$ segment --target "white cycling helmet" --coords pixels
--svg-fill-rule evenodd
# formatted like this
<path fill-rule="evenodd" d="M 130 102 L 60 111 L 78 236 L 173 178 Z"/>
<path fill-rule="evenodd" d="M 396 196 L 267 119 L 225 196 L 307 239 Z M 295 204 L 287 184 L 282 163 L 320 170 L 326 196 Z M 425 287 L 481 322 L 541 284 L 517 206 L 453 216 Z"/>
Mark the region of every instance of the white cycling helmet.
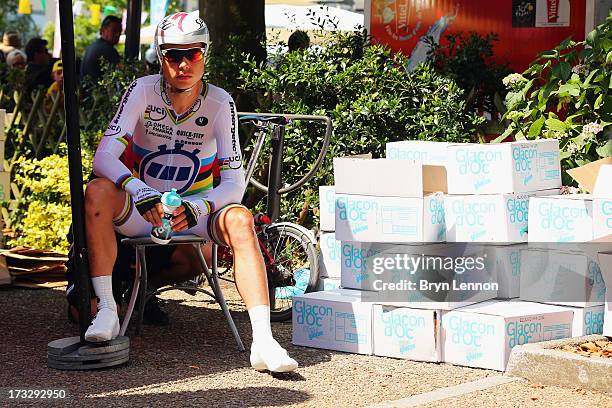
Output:
<path fill-rule="evenodd" d="M 162 59 L 161 48 L 162 44 L 180 44 L 203 43 L 206 57 L 210 43 L 210 40 L 208 28 L 204 21 L 199 17 L 198 10 L 190 13 L 180 12 L 167 16 L 160 21 L 156 29 L 154 41 L 156 53 L 160 63 Z"/>

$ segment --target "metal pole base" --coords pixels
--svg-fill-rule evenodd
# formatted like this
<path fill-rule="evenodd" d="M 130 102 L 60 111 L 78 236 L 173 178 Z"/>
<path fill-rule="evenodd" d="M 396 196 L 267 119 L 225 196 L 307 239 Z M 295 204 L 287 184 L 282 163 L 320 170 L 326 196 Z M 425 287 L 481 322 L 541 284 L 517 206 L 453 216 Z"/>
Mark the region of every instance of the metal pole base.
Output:
<path fill-rule="evenodd" d="M 128 337 L 124 336 L 120 336 L 108 342 L 96 343 L 81 342 L 79 336 L 75 336 L 51 341 L 48 345 L 48 350 L 47 357 L 48 367 L 63 370 L 87 370 L 117 366 L 125 363 L 129 361 L 129 350 L 130 342 Z"/>

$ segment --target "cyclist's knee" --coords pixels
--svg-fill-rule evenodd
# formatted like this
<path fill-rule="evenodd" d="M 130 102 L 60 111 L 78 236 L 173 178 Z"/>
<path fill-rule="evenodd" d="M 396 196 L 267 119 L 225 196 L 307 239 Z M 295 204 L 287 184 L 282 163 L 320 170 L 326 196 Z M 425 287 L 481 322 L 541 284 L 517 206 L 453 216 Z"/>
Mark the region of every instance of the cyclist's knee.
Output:
<path fill-rule="evenodd" d="M 224 224 L 231 241 L 234 244 L 238 244 L 250 241 L 255 238 L 253 215 L 246 207 L 239 206 L 228 209 L 224 219 Z"/>
<path fill-rule="evenodd" d="M 123 206 L 124 197 L 121 191 L 109 180 L 102 178 L 98 178 L 88 182 L 85 192 L 85 206 L 88 213 L 93 212 L 98 213 L 102 210 L 112 210 L 113 214 L 115 211 L 115 207 Z"/>

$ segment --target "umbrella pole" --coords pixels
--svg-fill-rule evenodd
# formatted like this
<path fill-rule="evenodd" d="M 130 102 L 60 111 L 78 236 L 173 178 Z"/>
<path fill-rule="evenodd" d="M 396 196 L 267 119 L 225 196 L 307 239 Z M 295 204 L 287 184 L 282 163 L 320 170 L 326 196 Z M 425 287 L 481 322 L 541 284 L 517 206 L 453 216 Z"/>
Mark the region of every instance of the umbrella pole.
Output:
<path fill-rule="evenodd" d="M 129 0 L 127 18 L 126 29 L 125 52 L 125 60 L 136 59 L 139 57 L 140 49 L 140 32 L 141 24 L 142 0 Z"/>
<path fill-rule="evenodd" d="M 78 300 L 79 320 L 79 330 L 81 342 L 83 342 L 85 333 L 91 321 L 90 294 L 90 279 L 84 217 L 84 202 L 80 136 L 76 86 L 77 82 L 76 71 L 72 4 L 72 0 L 60 0 L 59 5 L 61 40 L 61 44 L 64 78 L 63 84 L 64 90 L 65 120 L 67 132 L 68 157 L 72 214 L 72 229 L 74 240 L 73 247 L 75 266 L 77 272 L 76 287 Z"/>

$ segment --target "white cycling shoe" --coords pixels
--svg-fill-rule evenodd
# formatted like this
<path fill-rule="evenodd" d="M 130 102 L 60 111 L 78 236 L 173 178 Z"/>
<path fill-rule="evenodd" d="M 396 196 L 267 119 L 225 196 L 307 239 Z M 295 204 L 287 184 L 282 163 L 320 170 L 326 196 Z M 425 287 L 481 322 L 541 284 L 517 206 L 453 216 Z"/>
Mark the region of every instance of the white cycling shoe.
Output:
<path fill-rule="evenodd" d="M 258 371 L 267 371 L 280 373 L 293 371 L 298 368 L 298 363 L 288 355 L 288 353 L 274 340 L 271 342 L 257 343 L 253 343 L 251 348 L 250 361 L 253 368 Z"/>
<path fill-rule="evenodd" d="M 120 330 L 119 319 L 116 311 L 108 308 L 103 308 L 98 311 L 96 316 L 87 330 L 85 334 L 85 340 L 91 342 L 102 342 L 109 341 L 117 337 Z"/>

